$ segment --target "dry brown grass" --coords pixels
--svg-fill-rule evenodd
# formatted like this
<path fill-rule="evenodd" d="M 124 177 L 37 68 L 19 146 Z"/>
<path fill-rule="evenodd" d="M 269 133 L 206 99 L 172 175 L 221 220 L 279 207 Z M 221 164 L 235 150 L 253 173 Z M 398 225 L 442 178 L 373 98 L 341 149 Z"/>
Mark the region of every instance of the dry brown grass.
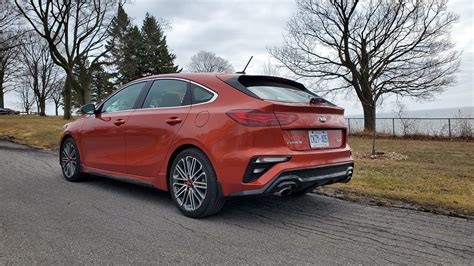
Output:
<path fill-rule="evenodd" d="M 377 150 L 385 152 L 383 158 L 371 160 L 368 155 L 371 149 L 371 140 L 367 138 L 351 137 L 349 141 L 353 149 L 356 159 L 356 170 L 353 180 L 347 184 L 335 184 L 322 189 L 327 191 L 331 189 L 358 195 L 364 197 L 377 197 L 402 201 L 419 205 L 429 209 L 442 208 L 457 214 L 463 214 L 474 215 L 474 142 L 389 139 L 377 139 Z M 68 122 L 59 117 L 15 116 L 0 116 L 0 138 L 7 138 L 17 142 L 41 148 L 58 148 L 60 133 L 63 125 Z"/>
<path fill-rule="evenodd" d="M 71 121 L 65 120 L 59 117 L 17 116 L 2 115 L 0 118 L 0 138 L 4 139 L 8 139 L 18 143 L 25 144 L 35 147 L 52 149 L 58 147 L 63 125 Z"/>
<path fill-rule="evenodd" d="M 430 141 L 381 139 L 376 142 L 377 150 L 382 151 L 386 154 L 396 154 L 395 160 L 387 158 L 373 160 L 369 158 L 371 147 L 371 140 L 366 138 L 357 138 L 353 137 L 348 141 L 356 154 L 356 170 L 353 180 L 347 184 L 338 184 L 327 186 L 326 191 L 336 187 L 340 192 L 398 200 L 418 205 L 430 210 L 444 209 L 456 214 L 474 215 L 474 142 L 444 141 Z"/>

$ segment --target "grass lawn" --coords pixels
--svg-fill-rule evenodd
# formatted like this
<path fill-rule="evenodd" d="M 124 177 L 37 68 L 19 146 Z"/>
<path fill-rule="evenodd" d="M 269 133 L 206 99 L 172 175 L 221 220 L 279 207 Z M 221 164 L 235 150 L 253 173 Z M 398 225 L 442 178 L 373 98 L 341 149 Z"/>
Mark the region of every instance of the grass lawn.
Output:
<path fill-rule="evenodd" d="M 440 211 L 456 214 L 474 216 L 474 142 L 448 141 L 432 141 L 393 139 L 379 139 L 376 143 L 376 150 L 394 154 L 395 161 L 389 158 L 371 160 L 368 156 L 371 150 L 371 140 L 367 138 L 359 138 L 351 137 L 349 142 L 355 154 L 356 166 L 354 177 L 349 184 L 336 184 L 321 188 L 323 194 L 331 194 L 334 189 L 339 193 L 355 196 L 368 196 L 401 201 L 411 203 L 432 211 Z"/>
<path fill-rule="evenodd" d="M 373 160 L 367 157 L 371 149 L 371 139 L 351 136 L 349 142 L 354 151 L 356 162 L 356 170 L 352 181 L 347 184 L 336 184 L 321 188 L 320 193 L 331 195 L 338 194 L 360 199 L 366 197 L 399 201 L 414 204 L 433 211 L 442 210 L 449 213 L 474 216 L 474 143 L 457 141 L 434 141 L 391 139 L 377 139 L 377 150 L 385 152 L 387 158 Z M 6 139 L 40 148 L 57 148 L 62 127 L 67 121 L 59 117 L 15 116 L 0 116 L 0 138 Z"/>
<path fill-rule="evenodd" d="M 51 149 L 58 147 L 63 125 L 69 121 L 61 119 L 63 117 L 57 117 L 19 116 L 2 115 L 0 118 L 0 139 L 9 139 L 15 142 L 29 145 L 34 147 Z"/>

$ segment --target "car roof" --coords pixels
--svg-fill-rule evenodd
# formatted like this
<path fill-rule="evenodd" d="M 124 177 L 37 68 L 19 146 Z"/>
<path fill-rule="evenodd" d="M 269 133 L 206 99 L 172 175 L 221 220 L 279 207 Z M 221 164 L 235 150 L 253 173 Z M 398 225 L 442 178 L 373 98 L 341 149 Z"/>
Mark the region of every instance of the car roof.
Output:
<path fill-rule="evenodd" d="M 180 78 L 190 80 L 194 80 L 213 79 L 218 77 L 226 77 L 225 79 L 233 77 L 237 77 L 241 75 L 242 74 L 231 74 L 209 73 L 169 73 L 171 74 L 166 74 L 154 75 L 141 78 L 137 79 L 131 82 L 133 82 L 144 81 L 159 78 L 167 78 L 165 77 L 174 78 Z"/>

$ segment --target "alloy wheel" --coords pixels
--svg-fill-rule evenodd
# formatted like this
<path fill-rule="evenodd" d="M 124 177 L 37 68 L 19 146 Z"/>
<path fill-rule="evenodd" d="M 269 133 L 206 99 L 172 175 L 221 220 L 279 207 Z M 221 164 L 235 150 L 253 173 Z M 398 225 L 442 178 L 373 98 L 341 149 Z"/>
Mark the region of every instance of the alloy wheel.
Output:
<path fill-rule="evenodd" d="M 207 191 L 207 175 L 201 162 L 196 158 L 192 156 L 186 156 L 178 161 L 172 173 L 172 187 L 174 195 L 179 205 L 188 211 L 194 211 L 200 207 L 206 197 Z"/>
<path fill-rule="evenodd" d="M 77 154 L 76 149 L 72 143 L 70 142 L 66 142 L 63 146 L 61 153 L 61 165 L 63 169 L 64 173 L 67 178 L 70 178 L 75 174 L 77 165 Z"/>

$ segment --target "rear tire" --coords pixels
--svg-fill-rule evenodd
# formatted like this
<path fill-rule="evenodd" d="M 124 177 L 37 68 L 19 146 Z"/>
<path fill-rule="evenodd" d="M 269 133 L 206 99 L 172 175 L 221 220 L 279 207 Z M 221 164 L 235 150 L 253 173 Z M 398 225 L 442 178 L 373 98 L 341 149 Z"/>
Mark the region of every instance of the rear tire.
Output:
<path fill-rule="evenodd" d="M 191 148 L 183 151 L 176 156 L 168 173 L 170 194 L 178 209 L 186 216 L 193 218 L 199 218 L 209 216 L 214 214 L 221 210 L 225 202 L 225 198 L 222 194 L 215 172 L 210 161 L 203 152 L 195 148 Z"/>
<path fill-rule="evenodd" d="M 62 170 L 63 175 L 66 180 L 72 182 L 77 182 L 81 181 L 85 179 L 85 174 L 81 170 L 81 164 L 79 151 L 75 142 L 72 138 L 68 138 L 61 144 L 60 155 L 60 163 Z"/>

